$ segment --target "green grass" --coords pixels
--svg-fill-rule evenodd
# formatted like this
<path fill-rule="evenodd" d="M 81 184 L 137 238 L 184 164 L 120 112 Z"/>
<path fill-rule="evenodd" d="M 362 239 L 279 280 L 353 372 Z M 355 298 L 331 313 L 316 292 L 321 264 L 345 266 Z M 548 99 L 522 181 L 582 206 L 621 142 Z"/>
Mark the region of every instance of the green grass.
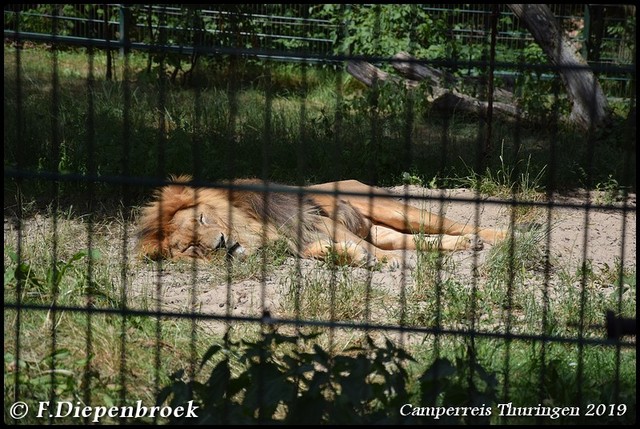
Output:
<path fill-rule="evenodd" d="M 473 346 L 475 361 L 473 377 L 470 369 L 469 340 L 451 341 L 443 347 L 444 340 L 440 338 L 437 346 L 432 337 L 416 348 L 412 354 L 418 362 L 432 362 L 438 359 L 446 359 L 456 363 L 456 372 L 450 375 L 443 370 L 440 383 L 443 391 L 465 391 L 466 395 L 440 395 L 432 404 L 439 406 L 490 406 L 492 410 L 489 422 L 497 424 L 573 424 L 586 422 L 611 424 L 630 423 L 635 418 L 636 376 L 636 350 L 626 350 L 620 354 L 620 370 L 616 370 L 617 354 L 616 349 L 600 347 L 590 347 L 588 351 L 582 351 L 574 345 L 512 342 L 489 339 L 476 339 Z M 581 412 L 578 417 L 543 418 L 510 416 L 500 416 L 498 404 L 509 404 L 518 407 L 535 407 L 541 405 L 547 407 L 580 407 Z M 612 405 L 615 411 L 610 414 L 586 416 L 590 404 L 605 404 L 608 411 Z M 423 364 L 409 365 L 410 378 L 415 380 L 424 370 Z M 448 423 L 477 424 L 479 418 L 449 418 Z M 447 423 L 446 417 L 440 423 Z"/>
<path fill-rule="evenodd" d="M 16 50 L 5 44 L 4 56 L 5 166 L 26 170 L 107 175 L 162 176 L 171 173 L 188 173 L 209 180 L 240 176 L 261 176 L 290 183 L 321 182 L 348 177 L 388 185 L 401 183 L 403 174 L 441 186 L 471 186 L 493 195 L 534 190 L 599 184 L 609 190 L 614 182 L 620 190 L 635 186 L 635 156 L 628 156 L 624 127 L 613 127 L 609 135 L 595 136 L 597 143 L 591 157 L 584 136 L 561 128 L 554 134 L 549 127 L 535 126 L 514 131 L 513 124 L 494 122 L 490 157 L 479 165 L 478 148 L 482 131 L 475 118 L 457 115 L 446 119 L 428 109 L 419 98 L 389 86 L 371 92 L 347 75 L 326 68 L 259 62 L 203 61 L 194 85 L 186 87 L 165 82 L 145 73 L 146 56 L 133 53 L 126 64 L 118 57 L 116 81 L 104 81 L 104 55 L 100 53 L 93 55 L 93 81 L 87 81 L 90 56 L 80 50 L 52 52 L 36 46 L 20 50 L 20 87 L 16 83 Z M 31 180 L 20 184 L 27 199 L 51 191 L 47 184 Z M 86 185 L 63 183 L 58 192 L 69 199 L 86 189 Z M 108 186 L 97 185 L 100 196 L 118 198 L 121 191 Z M 58 91 L 53 91 L 54 57 L 57 62 Z M 15 184 L 5 185 L 5 196 L 16 194 Z M 135 196 L 147 194 L 145 189 L 130 188 Z M 556 159 L 548 159 L 549 149 L 553 145 Z"/>
<path fill-rule="evenodd" d="M 397 323 L 409 327 L 437 327 L 447 330 L 471 330 L 493 334 L 503 333 L 595 338 L 604 337 L 603 314 L 621 303 L 620 316 L 636 317 L 636 270 L 615 265 L 596 270 L 588 264 L 579 269 L 560 267 L 551 259 L 552 281 L 544 283 L 544 235 L 539 229 L 520 234 L 493 248 L 472 274 L 450 255 L 419 249 L 415 267 L 403 278 L 398 271 L 393 280 L 380 281 L 394 272 L 347 268 L 312 260 L 293 265 L 279 242 L 243 262 L 216 258 L 205 265 L 195 265 L 185 260 L 161 265 L 136 258 L 121 260 L 123 230 L 131 226 L 123 218 L 116 222 L 94 222 L 91 227 L 70 211 L 59 218 L 55 225 L 49 212 L 24 224 L 20 267 L 17 263 L 17 235 L 5 235 L 4 280 L 4 302 L 43 305 L 44 310 L 20 310 L 20 360 L 16 340 L 18 311 L 5 308 L 5 399 L 17 397 L 33 406 L 55 393 L 60 400 L 80 400 L 97 404 L 132 404 L 139 399 L 151 405 L 160 389 L 170 383 L 172 374 L 179 369 L 193 370 L 211 344 L 224 344 L 224 323 L 176 318 L 45 310 L 52 303 L 83 308 L 108 309 L 170 310 L 180 312 L 201 311 L 198 299 L 210 289 L 249 282 L 250 297 L 260 309 L 260 283 L 276 281 L 280 301 L 273 314 L 278 317 L 322 321 Z M 502 340 L 478 337 L 472 347 L 478 363 L 498 381 L 494 399 L 535 406 L 539 400 L 561 405 L 574 405 L 580 388 L 583 401 L 635 404 L 635 360 L 635 350 L 621 349 L 619 374 L 615 374 L 616 348 L 601 346 Z M 422 372 L 441 356 L 456 363 L 469 354 L 470 341 L 457 336 L 411 335 L 401 343 L 416 360 L 413 371 Z M 321 334 L 314 343 L 334 353 L 343 353 L 362 340 L 364 333 L 351 329 L 302 328 L 282 325 L 281 332 L 312 332 Z M 161 308 L 156 300 L 160 280 L 163 293 L 194 287 L 195 306 L 184 296 L 179 303 L 164 299 Z M 231 326 L 229 339 L 257 339 L 261 329 L 258 324 L 236 323 Z M 92 230 L 91 251 L 77 251 L 89 245 L 82 239 Z M 54 238 L 57 242 L 55 271 L 52 264 Z M 456 381 L 467 392 L 463 374 Z M 459 375 L 469 370 L 457 363 Z M 15 377 L 19 374 L 19 389 L 16 393 Z M 238 298 L 231 294 L 231 307 Z M 613 391 L 618 378 L 620 391 Z"/>
<path fill-rule="evenodd" d="M 371 309 L 379 309 L 382 305 L 383 291 L 376 286 L 368 283 L 366 278 L 360 278 L 352 273 L 350 268 L 338 267 L 328 270 L 320 268 L 297 274 L 295 267 L 284 281 L 282 312 L 290 317 L 303 318 L 313 320 L 345 321 L 367 323 L 371 317 Z"/>

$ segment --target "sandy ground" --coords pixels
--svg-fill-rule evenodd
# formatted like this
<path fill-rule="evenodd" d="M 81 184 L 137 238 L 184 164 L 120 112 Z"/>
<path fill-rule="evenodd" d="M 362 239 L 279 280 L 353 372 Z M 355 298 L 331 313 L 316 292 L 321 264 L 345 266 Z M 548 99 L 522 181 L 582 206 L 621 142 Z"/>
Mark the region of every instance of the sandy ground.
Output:
<path fill-rule="evenodd" d="M 291 292 L 291 283 L 297 281 L 303 284 L 310 281 L 332 282 L 331 270 L 317 261 L 300 260 L 290 257 L 283 264 L 244 280 L 235 281 L 216 278 L 206 264 L 197 264 L 197 270 L 185 269 L 184 264 L 179 266 L 165 265 L 160 275 L 154 267 L 133 283 L 140 285 L 151 279 L 156 284 L 161 281 L 161 302 L 164 309 L 187 312 L 190 307 L 207 314 L 260 317 L 264 308 L 274 317 L 291 317 L 289 300 L 289 313 L 283 309 L 283 297 Z M 594 271 L 613 268 L 617 261 L 622 261 L 626 269 L 636 270 L 636 226 L 635 195 L 630 196 L 626 204 L 630 209 L 624 218 L 623 211 L 616 209 L 603 210 L 596 205 L 586 212 L 584 195 L 556 197 L 555 202 L 562 207 L 554 207 L 550 212 L 544 207 L 536 209 L 533 221 L 546 229 L 550 223 L 549 247 L 552 277 L 561 271 L 575 273 L 587 259 Z M 464 189 L 437 191 L 410 186 L 391 188 L 401 199 L 411 195 L 419 195 L 419 199 L 409 199 L 411 204 L 446 216 L 460 222 L 474 223 L 477 217 L 479 224 L 484 227 L 505 228 L 509 226 L 509 207 L 486 199 L 477 205 L 473 203 L 474 192 Z M 411 287 L 413 281 L 412 268 L 415 264 L 415 252 L 407 252 L 407 269 L 383 267 L 373 271 L 357 268 L 349 268 L 355 280 L 369 285 L 374 290 L 381 290 L 398 297 L 404 288 Z M 473 275 L 482 267 L 491 249 L 489 244 L 479 251 L 460 251 L 450 255 L 449 266 L 454 266 L 456 279 L 471 284 Z M 378 323 L 390 323 L 384 308 L 377 308 L 374 302 L 370 305 L 371 319 Z M 539 244 L 544 251 L 548 243 L 545 239 Z M 600 201 L 600 196 L 592 195 L 592 201 Z M 444 204 L 439 201 L 445 196 Z"/>
<path fill-rule="evenodd" d="M 292 282 L 313 280 L 330 283 L 335 279 L 335 271 L 316 261 L 288 258 L 280 265 L 256 272 L 238 280 L 226 277 L 224 270 L 210 268 L 211 262 L 194 264 L 169 262 L 161 265 L 142 262 L 130 256 L 127 285 L 130 307 L 156 309 L 181 312 L 194 310 L 205 314 L 261 317 L 265 308 L 274 317 L 293 317 L 283 310 L 283 299 L 291 292 Z M 614 267 L 617 261 L 623 261 L 625 268 L 635 271 L 636 261 L 636 204 L 635 193 L 628 198 L 626 205 L 630 210 L 623 217 L 623 210 L 599 208 L 597 204 L 585 211 L 585 198 L 577 193 L 573 196 L 559 196 L 554 201 L 559 204 L 574 204 L 578 207 L 554 207 L 549 213 L 545 207 L 537 209 L 533 221 L 545 227 L 550 222 L 549 248 L 552 271 L 566 270 L 575 272 L 587 258 L 595 271 Z M 472 203 L 473 192 L 465 189 L 438 191 L 409 186 L 392 188 L 400 199 L 410 195 L 435 198 L 445 197 L 445 203 L 431 199 L 410 199 L 411 204 L 446 216 L 459 222 L 475 223 L 476 217 L 481 226 L 504 228 L 509 226 L 509 207 L 486 199 L 478 204 Z M 413 282 L 412 268 L 415 264 L 415 253 L 407 251 L 408 269 L 383 267 L 377 270 L 350 268 L 353 278 L 368 285 L 373 290 L 382 290 L 392 295 L 398 295 Z M 486 245 L 481 251 L 456 251 L 451 258 L 457 280 L 471 279 L 482 265 L 492 246 Z M 123 233 L 115 226 L 97 230 L 104 240 L 102 252 L 117 260 L 121 258 Z M 50 228 L 52 223 L 41 217 L 34 217 L 23 222 L 23 239 L 28 240 L 35 236 L 44 236 L 42 229 Z M 376 323 L 393 323 L 395 316 L 388 321 L 384 301 L 377 308 L 375 300 L 367 308 Z M 4 243 L 16 241 L 15 223 L 5 217 Z M 120 268 L 113 268 L 112 282 L 116 285 L 121 283 Z M 133 226 L 130 226 L 128 247 L 131 256 L 134 252 Z M 592 200 L 597 202 L 603 198 L 592 194 Z M 79 226 L 79 234 L 87 230 Z"/>

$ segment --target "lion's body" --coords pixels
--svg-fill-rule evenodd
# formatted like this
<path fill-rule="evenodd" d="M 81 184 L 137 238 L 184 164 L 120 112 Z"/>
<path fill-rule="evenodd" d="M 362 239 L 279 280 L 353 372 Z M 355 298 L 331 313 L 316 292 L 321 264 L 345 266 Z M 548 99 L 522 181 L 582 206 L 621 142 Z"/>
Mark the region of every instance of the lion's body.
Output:
<path fill-rule="evenodd" d="M 173 183 L 158 190 L 154 201 L 144 208 L 140 219 L 139 242 L 141 253 L 155 259 L 188 257 L 205 258 L 214 250 L 224 248 L 230 254 L 237 256 L 254 252 L 259 248 L 274 241 L 284 239 L 293 253 L 305 258 L 325 259 L 330 253 L 340 256 L 339 261 L 354 265 L 371 265 L 378 260 L 398 262 L 400 256 L 397 251 L 404 249 L 417 249 L 414 234 L 421 233 L 427 245 L 445 250 L 456 250 L 481 247 L 481 239 L 492 243 L 505 237 L 505 231 L 486 229 L 481 230 L 470 225 L 460 224 L 395 200 L 389 192 L 351 180 L 304 187 L 294 187 L 271 184 L 260 180 L 248 179 L 235 180 L 222 187 L 194 188 L 187 185 L 189 176 L 174 178 Z"/>

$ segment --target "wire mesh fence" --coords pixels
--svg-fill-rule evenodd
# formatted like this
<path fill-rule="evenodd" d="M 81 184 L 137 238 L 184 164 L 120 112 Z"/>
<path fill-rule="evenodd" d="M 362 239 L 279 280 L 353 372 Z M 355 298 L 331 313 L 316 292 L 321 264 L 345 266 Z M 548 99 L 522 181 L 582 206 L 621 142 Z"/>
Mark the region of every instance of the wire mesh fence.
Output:
<path fill-rule="evenodd" d="M 215 8 L 177 5 L 12 5 L 5 5 L 5 211 L 4 220 L 5 420 L 14 423 L 276 423 L 629 423 L 635 421 L 636 408 L 635 76 L 635 10 L 613 5 L 602 10 L 582 5 L 552 6 L 557 26 L 550 51 L 524 11 L 500 5 L 224 5 Z M 557 61 L 563 45 L 591 62 Z"/>

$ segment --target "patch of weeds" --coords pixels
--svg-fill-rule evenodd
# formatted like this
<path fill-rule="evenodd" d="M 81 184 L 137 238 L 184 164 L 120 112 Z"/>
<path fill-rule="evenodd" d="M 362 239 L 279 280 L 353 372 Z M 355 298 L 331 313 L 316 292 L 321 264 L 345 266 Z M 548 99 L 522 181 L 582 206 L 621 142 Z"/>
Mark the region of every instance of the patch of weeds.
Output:
<path fill-rule="evenodd" d="M 419 379 L 421 394 L 420 402 L 421 406 L 439 407 L 476 406 L 479 413 L 470 419 L 465 416 L 455 415 L 451 416 L 445 415 L 436 421 L 440 424 L 460 424 L 472 422 L 476 424 L 488 424 L 491 420 L 491 413 L 487 411 L 487 406 L 497 401 L 498 385 L 498 379 L 497 374 L 490 371 L 477 361 L 459 356 L 453 361 L 445 358 L 437 358 L 425 371 Z"/>
<path fill-rule="evenodd" d="M 543 166 L 536 174 L 531 164 L 531 155 L 525 160 L 521 159 L 508 163 L 505 158 L 503 140 L 499 157 L 500 167 L 494 171 L 488 166 L 484 174 L 477 173 L 467 166 L 468 176 L 459 180 L 460 185 L 473 189 L 486 196 L 501 198 L 507 200 L 512 199 L 526 202 L 539 201 L 542 197 L 542 192 L 544 188 L 541 184 L 547 166 Z M 527 205 L 516 205 L 512 208 L 515 222 L 525 221 L 537 216 L 536 210 L 532 207 Z"/>
<path fill-rule="evenodd" d="M 412 185 L 423 186 L 424 182 L 420 175 L 414 172 L 408 172 L 406 171 L 401 174 L 402 183 L 406 185 Z"/>
<path fill-rule="evenodd" d="M 591 260 L 587 260 L 573 272 L 563 269 L 559 274 L 558 297 L 552 304 L 552 308 L 558 318 L 569 332 L 576 333 L 576 328 L 583 327 L 591 335 L 601 335 L 601 332 L 593 331 L 589 326 L 602 326 L 607 311 L 614 311 L 624 317 L 635 317 L 636 311 L 636 271 L 631 269 L 622 269 L 618 260 L 612 268 L 605 264 L 601 269 L 594 268 Z"/>
<path fill-rule="evenodd" d="M 383 298 L 385 293 L 364 279 L 359 279 L 353 268 L 347 267 L 335 267 L 331 270 L 327 270 L 320 267 L 314 267 L 302 275 L 294 268 L 282 283 L 284 288 L 282 308 L 285 313 L 297 317 L 316 320 L 332 320 L 365 321 L 368 316 L 369 308 L 376 308 Z"/>
<path fill-rule="evenodd" d="M 596 189 L 597 193 L 595 201 L 598 204 L 611 205 L 617 202 L 623 201 L 625 197 L 625 190 L 613 176 L 609 174 L 607 179 L 596 184 Z"/>
<path fill-rule="evenodd" d="M 491 247 L 486 261 L 483 267 L 483 270 L 487 276 L 489 283 L 504 283 L 512 278 L 522 278 L 527 277 L 530 272 L 542 272 L 545 268 L 545 264 L 544 243 L 547 236 L 547 229 L 543 228 L 533 228 L 528 231 L 511 233 L 505 239 Z"/>
<path fill-rule="evenodd" d="M 37 303 L 48 302 L 60 295 L 64 297 L 71 295 L 75 297 L 84 296 L 102 296 L 110 299 L 108 291 L 99 289 L 94 280 L 89 278 L 86 271 L 77 267 L 77 262 L 88 256 L 93 261 L 97 261 L 100 257 L 100 252 L 94 249 L 90 251 L 83 250 L 76 253 L 66 261 L 58 261 L 54 264 L 48 264 L 46 268 L 35 266 L 24 260 L 18 260 L 18 256 L 13 250 L 4 248 L 14 267 L 5 270 L 4 277 L 4 287 L 15 288 L 18 282 L 23 282 L 23 302 L 35 298 Z M 70 304 L 76 304 L 76 300 L 72 300 Z M 62 282 L 68 278 L 69 282 Z"/>
<path fill-rule="evenodd" d="M 65 400 L 75 402 L 82 399 L 83 395 L 82 383 L 88 380 L 79 377 L 77 371 L 88 364 L 85 358 L 74 360 L 72 354 L 68 349 L 60 348 L 38 360 L 34 360 L 27 358 L 16 359 L 15 355 L 9 351 L 5 351 L 4 357 L 5 371 L 5 398 L 16 394 L 34 409 L 39 409 L 40 402 L 50 399 L 49 395 L 54 391 L 57 401 Z M 63 416 L 55 419 L 56 423 L 66 422 L 77 425 L 78 421 L 70 416 Z M 116 396 L 110 397 L 105 393 L 104 399 L 115 402 Z M 39 420 L 27 415 L 27 421 L 37 422 Z M 101 380 L 96 372 L 90 375 L 98 381 Z M 19 422 L 25 424 L 24 419 Z"/>
<path fill-rule="evenodd" d="M 484 308 L 484 314 L 493 314 L 497 308 L 502 315 L 502 323 L 511 325 L 514 321 L 513 316 L 524 314 L 533 315 L 533 320 L 528 320 L 529 323 L 536 323 L 536 315 L 540 314 L 538 306 L 541 291 L 536 287 L 536 273 L 542 273 L 545 269 L 544 241 L 547 233 L 546 229 L 540 228 L 521 233 L 517 233 L 498 243 L 491 248 L 486 260 L 481 269 L 486 279 L 479 291 L 479 305 Z M 533 300 L 529 299 L 532 295 L 538 298 Z"/>
<path fill-rule="evenodd" d="M 431 423 L 495 423 L 497 413 L 491 411 L 500 400 L 502 376 L 495 361 L 482 362 L 471 346 L 455 353 L 453 358 L 438 356 L 425 365 L 387 339 L 376 342 L 367 336 L 361 344 L 336 353 L 327 352 L 317 344 L 317 334 L 289 336 L 268 329 L 259 339 L 236 342 L 226 339 L 223 344 L 213 344 L 204 355 L 194 377 L 187 376 L 185 370 L 176 371 L 157 397 L 157 404 L 175 407 L 195 405 L 200 411 L 195 419 L 178 419 L 171 423 L 245 424 L 249 423 L 332 424 L 350 424 Z M 459 413 L 434 416 L 435 407 L 476 407 L 473 415 Z M 212 370 L 203 371 L 205 365 Z"/>
<path fill-rule="evenodd" d="M 450 254 L 431 249 L 432 245 L 427 242 L 424 234 L 416 234 L 415 237 L 417 250 L 416 255 L 416 265 L 412 272 L 413 282 L 406 288 L 406 301 L 403 314 L 404 323 L 410 326 L 440 326 L 451 323 L 456 324 L 465 311 L 465 297 L 469 297 L 464 291 L 465 287 L 456 279 L 449 274 L 455 272 L 454 262 Z"/>

